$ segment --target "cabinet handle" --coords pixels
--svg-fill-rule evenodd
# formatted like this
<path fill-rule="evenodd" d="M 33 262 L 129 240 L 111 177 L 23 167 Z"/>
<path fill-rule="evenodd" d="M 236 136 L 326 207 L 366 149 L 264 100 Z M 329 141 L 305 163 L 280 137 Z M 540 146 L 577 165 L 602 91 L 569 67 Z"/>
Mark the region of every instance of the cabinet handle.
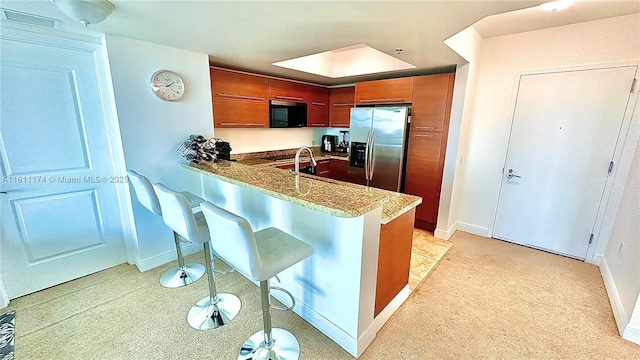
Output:
<path fill-rule="evenodd" d="M 416 129 L 436 129 L 436 127 L 434 126 L 416 126 Z"/>
<path fill-rule="evenodd" d="M 327 105 L 324 103 L 312 102 L 311 104 L 314 105 L 323 106 Z"/>
<path fill-rule="evenodd" d="M 340 123 L 335 123 L 330 126 L 337 127 L 349 127 L 350 124 Z"/>
<path fill-rule="evenodd" d="M 337 104 L 333 104 L 333 106 L 347 106 L 352 107 L 355 105 L 352 103 L 335 103 Z"/>
<path fill-rule="evenodd" d="M 218 93 L 216 96 L 225 97 L 243 99 L 252 100 L 256 100 L 263 101 L 267 99 L 260 97 L 245 96 L 232 94 L 230 94 Z"/>
<path fill-rule="evenodd" d="M 222 126 L 262 126 L 266 127 L 266 124 L 258 123 L 249 123 L 231 122 L 222 122 L 218 124 Z"/>
<path fill-rule="evenodd" d="M 386 98 L 384 99 L 368 99 L 360 100 L 360 102 L 383 102 L 398 101 L 402 101 L 405 99 L 403 98 Z"/>
<path fill-rule="evenodd" d="M 435 137 L 435 135 L 429 134 L 414 134 L 414 136 L 419 137 L 427 137 L 431 138 Z"/>
<path fill-rule="evenodd" d="M 313 126 L 317 126 L 326 127 L 327 125 L 323 123 L 314 123 L 310 124 Z"/>
<path fill-rule="evenodd" d="M 298 97 L 281 96 L 275 96 L 275 98 L 279 99 L 296 100 L 302 101 L 305 99 Z"/>
<path fill-rule="evenodd" d="M 318 164 L 326 164 L 330 162 L 330 160 L 322 160 L 318 161 Z"/>
<path fill-rule="evenodd" d="M 320 175 L 325 174 L 330 172 L 330 170 L 326 170 L 328 171 L 320 171 L 318 174 Z"/>

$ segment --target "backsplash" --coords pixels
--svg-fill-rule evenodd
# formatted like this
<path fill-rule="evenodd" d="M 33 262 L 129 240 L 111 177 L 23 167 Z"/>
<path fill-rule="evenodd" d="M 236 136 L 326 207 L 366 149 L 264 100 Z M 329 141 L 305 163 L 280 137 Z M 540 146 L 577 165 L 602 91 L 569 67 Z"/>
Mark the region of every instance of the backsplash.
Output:
<path fill-rule="evenodd" d="M 232 148 L 232 154 L 236 154 L 263 151 L 280 150 L 285 149 L 298 148 L 301 146 L 319 146 L 322 135 L 327 132 L 327 128 L 310 129 L 312 128 L 290 129 L 241 129 L 219 128 L 214 130 L 215 136 L 229 142 Z"/>

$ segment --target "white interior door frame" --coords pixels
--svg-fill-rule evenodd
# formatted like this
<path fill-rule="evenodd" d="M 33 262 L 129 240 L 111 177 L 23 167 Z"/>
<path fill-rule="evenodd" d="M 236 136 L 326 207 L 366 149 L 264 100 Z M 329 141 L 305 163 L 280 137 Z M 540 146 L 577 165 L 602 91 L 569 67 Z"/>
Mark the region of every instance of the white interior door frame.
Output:
<path fill-rule="evenodd" d="M 638 116 L 640 106 L 637 106 L 640 92 L 640 84 L 636 84 L 635 88 L 629 99 L 622 124 L 620 134 L 613 158 L 614 168 L 611 177 L 607 182 L 594 227 L 594 241 L 589 247 L 585 258 L 585 262 L 598 265 L 602 259 L 615 218 L 617 207 L 620 201 L 623 187 L 631 166 L 631 160 L 635 146 L 640 137 L 640 126 Z M 546 68 L 522 70 L 515 73 L 509 111 L 510 118 L 506 125 L 503 140 L 500 168 L 496 169 L 495 180 L 497 185 L 491 208 L 492 216 L 488 229 L 489 237 L 493 237 L 497 215 L 500 194 L 503 184 L 503 174 L 502 170 L 507 160 L 508 148 L 516 107 L 519 87 L 522 76 L 585 70 L 613 68 L 627 66 L 640 66 L 640 59 L 633 60 Z M 639 76 L 636 71 L 636 80 Z"/>

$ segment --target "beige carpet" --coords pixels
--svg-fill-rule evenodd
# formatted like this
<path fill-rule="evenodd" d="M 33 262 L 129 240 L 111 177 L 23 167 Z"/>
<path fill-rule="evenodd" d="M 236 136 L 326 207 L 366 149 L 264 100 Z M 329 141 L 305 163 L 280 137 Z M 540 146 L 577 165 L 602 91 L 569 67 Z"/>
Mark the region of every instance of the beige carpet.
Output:
<path fill-rule="evenodd" d="M 480 358 L 523 359 L 640 359 L 640 346 L 622 340 L 618 334 L 598 268 L 581 262 L 502 242 L 458 232 L 452 239 L 454 245 L 435 268 L 379 333 L 361 359 L 475 359 Z M 166 266 L 141 274 L 132 266 L 123 265 L 14 300 L 6 311 L 16 310 L 16 359 L 236 359 L 238 350 L 245 338 L 261 328 L 258 288 L 237 274 L 218 276 L 218 289 L 231 291 L 242 299 L 243 307 L 240 316 L 225 328 L 203 332 L 191 329 L 186 322 L 186 314 L 191 305 L 206 294 L 207 284 L 202 280 L 186 288 L 171 290 L 162 288 L 156 281 Z M 274 311 L 273 324 L 289 329 L 298 337 L 302 350 L 301 359 L 351 359 L 350 355 L 293 313 Z"/>

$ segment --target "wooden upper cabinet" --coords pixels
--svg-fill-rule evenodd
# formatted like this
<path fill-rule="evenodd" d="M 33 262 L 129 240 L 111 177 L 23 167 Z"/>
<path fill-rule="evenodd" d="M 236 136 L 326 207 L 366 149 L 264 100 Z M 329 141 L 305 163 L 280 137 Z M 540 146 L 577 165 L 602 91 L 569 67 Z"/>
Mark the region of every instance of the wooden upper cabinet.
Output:
<path fill-rule="evenodd" d="M 214 128 L 269 128 L 269 106 L 268 102 L 231 100 L 220 98 L 213 98 L 213 108 Z"/>
<path fill-rule="evenodd" d="M 295 82 L 275 79 L 269 79 L 269 99 L 272 100 L 282 101 L 299 102 L 308 102 L 310 90 L 306 88 L 309 86 Z"/>
<path fill-rule="evenodd" d="M 428 75 L 415 77 L 414 93 L 413 98 L 411 122 L 411 129 L 415 131 L 428 131 L 443 132 L 449 120 L 455 73 L 448 73 L 446 74 Z"/>
<path fill-rule="evenodd" d="M 331 127 L 338 127 L 349 128 L 350 124 L 350 110 L 355 106 L 355 86 L 335 88 L 330 89 L 330 113 L 329 118 Z"/>
<path fill-rule="evenodd" d="M 310 127 L 329 127 L 329 91 L 327 88 L 316 86 L 305 85 L 308 93 L 306 97 L 309 101 L 306 101 L 308 113 L 307 126 Z"/>
<path fill-rule="evenodd" d="M 399 78 L 362 82 L 356 83 L 355 90 L 355 95 L 356 105 L 379 104 L 387 104 L 410 103 L 413 101 L 414 77 L 405 77 Z"/>
<path fill-rule="evenodd" d="M 241 73 L 217 68 L 210 68 L 212 97 L 216 98 L 233 100 L 256 101 L 260 101 L 267 102 L 269 98 L 268 95 L 268 78 L 259 76 Z"/>

